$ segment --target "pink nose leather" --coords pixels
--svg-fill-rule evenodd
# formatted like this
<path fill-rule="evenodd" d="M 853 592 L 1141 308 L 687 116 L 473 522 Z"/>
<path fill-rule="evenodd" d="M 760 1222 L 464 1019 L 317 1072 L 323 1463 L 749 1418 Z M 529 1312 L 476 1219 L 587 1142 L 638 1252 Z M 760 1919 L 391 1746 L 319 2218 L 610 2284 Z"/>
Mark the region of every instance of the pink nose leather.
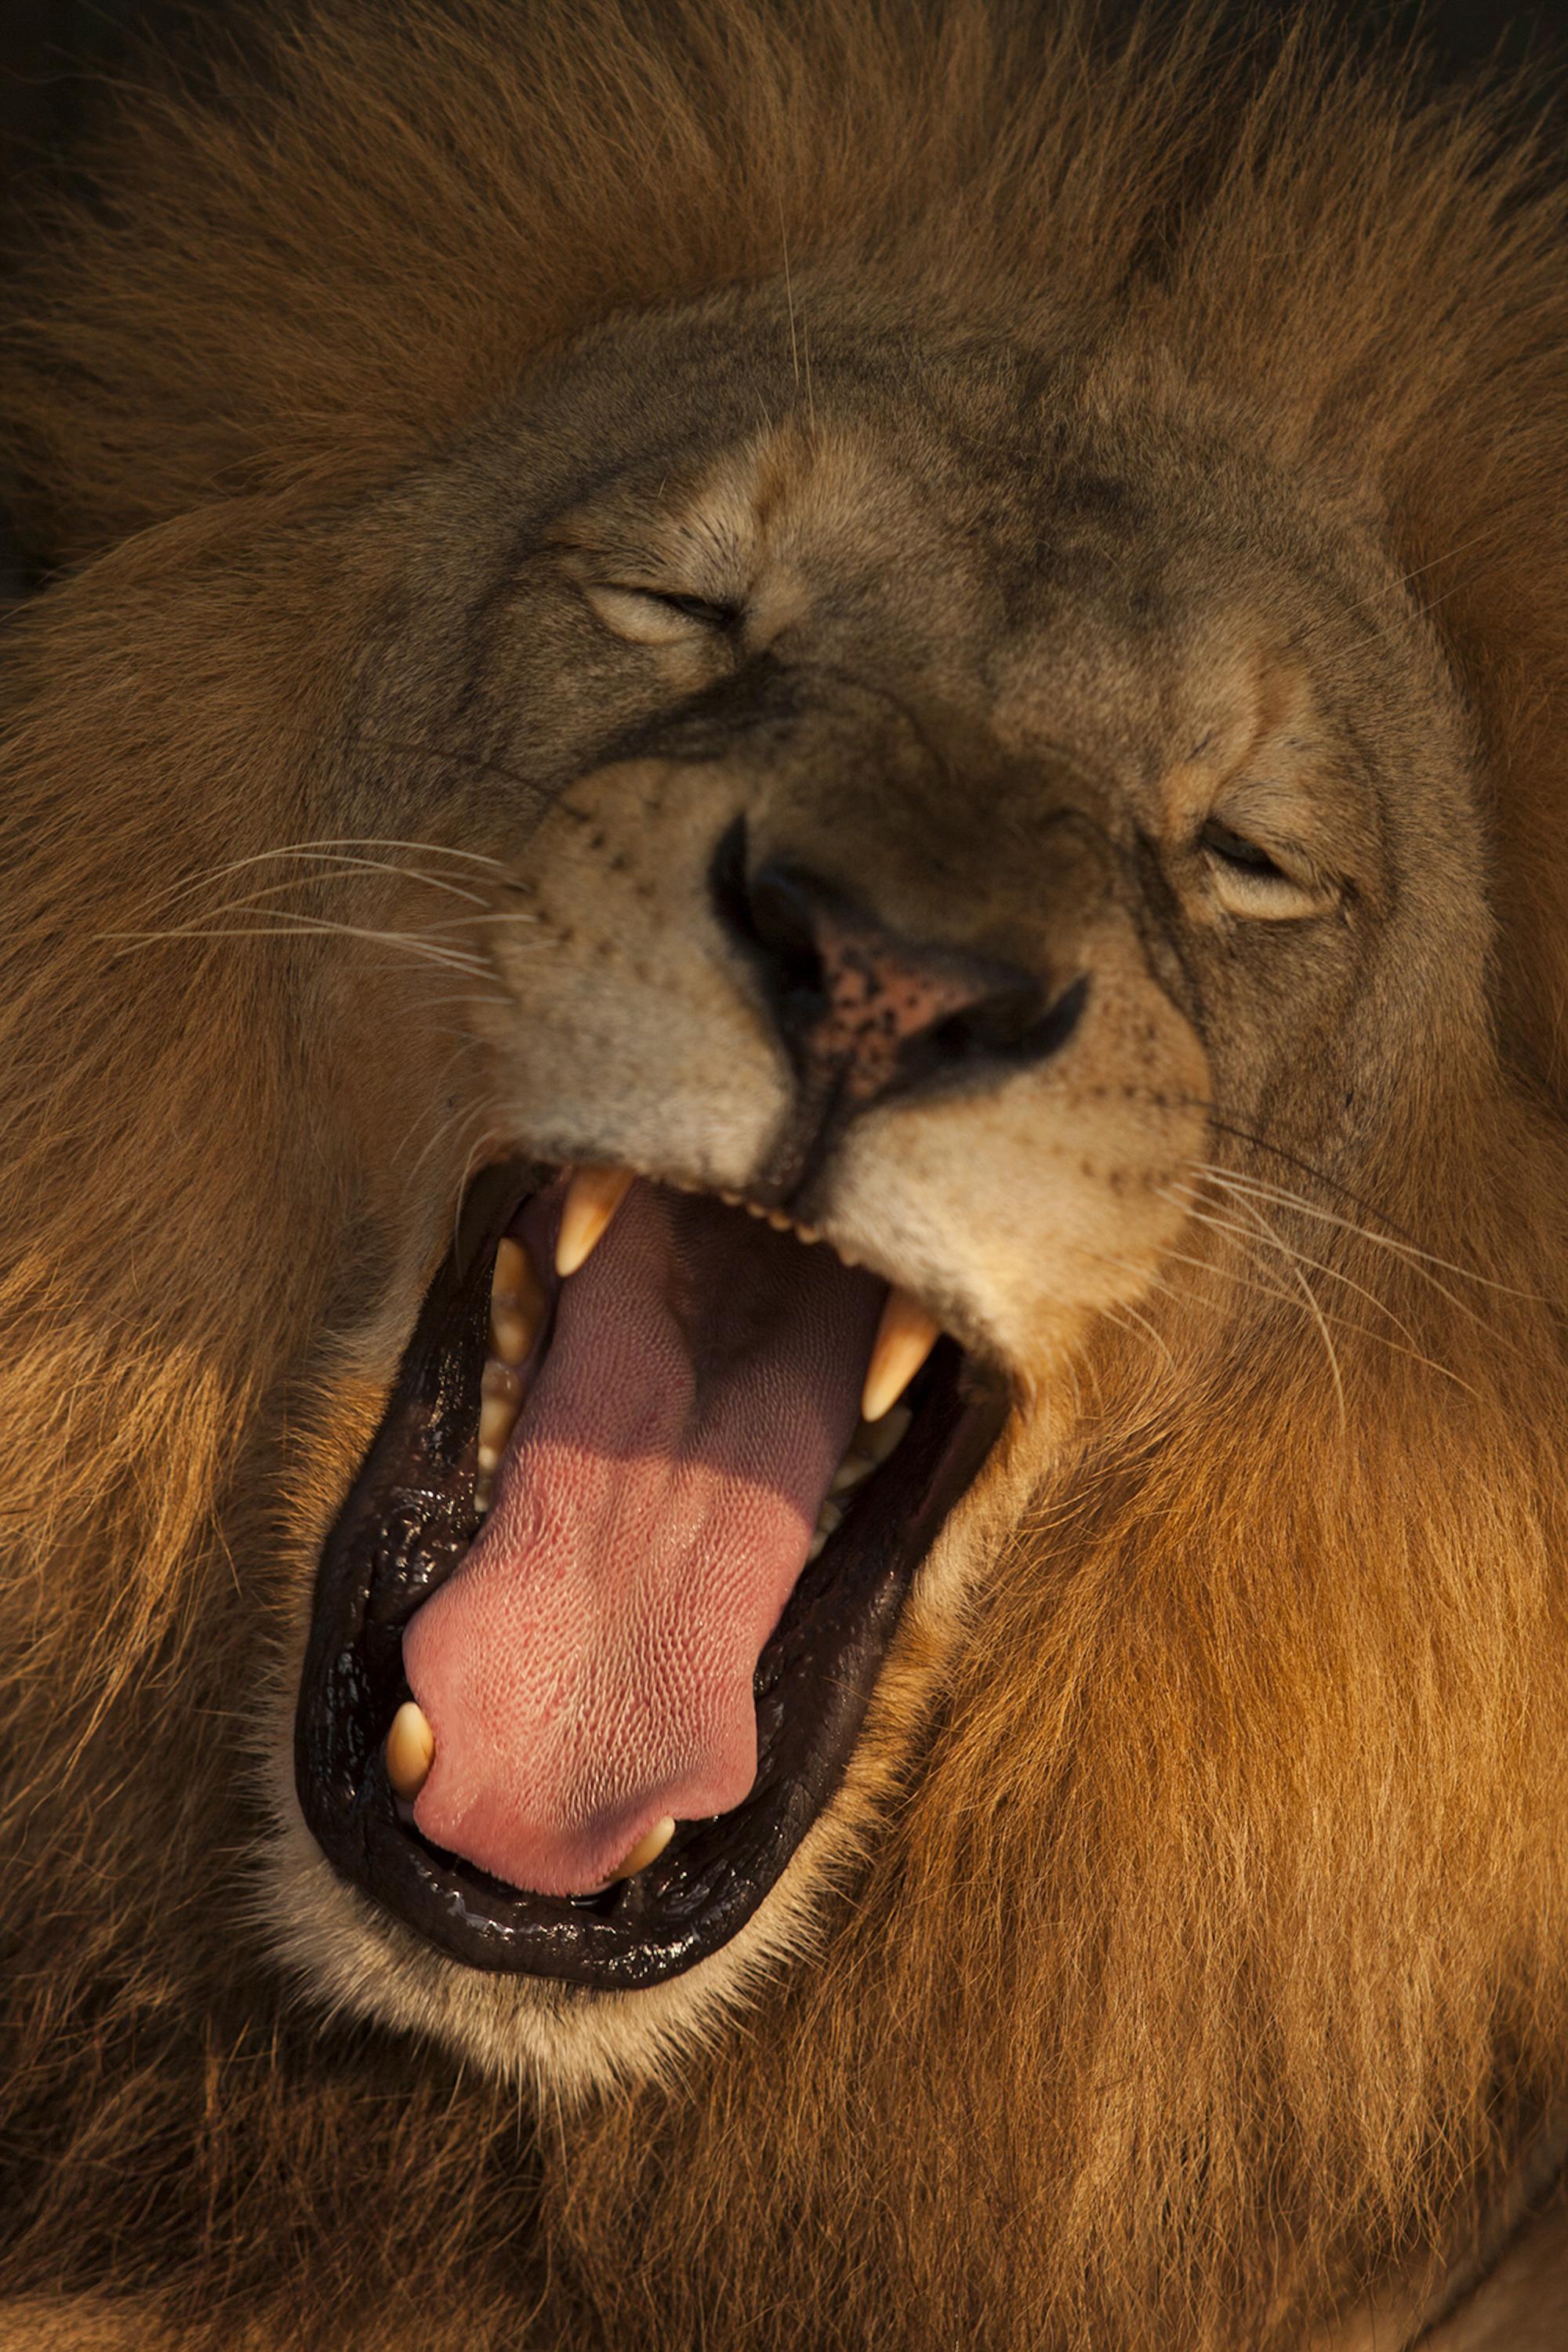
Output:
<path fill-rule="evenodd" d="M 960 958 L 907 944 L 870 919 L 818 907 L 813 926 L 826 1006 L 821 1016 L 800 1033 L 796 1045 L 804 1059 L 839 1075 L 843 1098 L 855 1105 L 868 1102 L 886 1090 L 897 1076 L 900 1052 L 943 1021 L 984 1004 L 996 994 L 994 979 L 965 970 Z"/>

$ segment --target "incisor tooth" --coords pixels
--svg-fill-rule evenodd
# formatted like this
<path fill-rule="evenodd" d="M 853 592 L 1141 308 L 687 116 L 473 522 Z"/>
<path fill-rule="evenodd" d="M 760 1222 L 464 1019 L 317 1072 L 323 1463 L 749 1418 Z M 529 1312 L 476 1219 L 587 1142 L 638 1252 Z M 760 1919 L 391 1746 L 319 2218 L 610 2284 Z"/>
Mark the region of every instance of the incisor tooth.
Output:
<path fill-rule="evenodd" d="M 562 1213 L 555 1255 L 555 1272 L 563 1278 L 579 1271 L 605 1233 L 635 1179 L 632 1171 L 592 1164 L 576 1168 L 571 1177 Z"/>
<path fill-rule="evenodd" d="M 523 1362 L 534 1345 L 548 1312 L 549 1301 L 539 1274 L 524 1247 L 509 1235 L 499 1244 L 492 1282 L 489 1323 L 489 1349 L 504 1367 L 513 1368 Z"/>
<path fill-rule="evenodd" d="M 926 1360 L 941 1330 L 927 1310 L 905 1290 L 892 1289 L 885 1304 L 866 1376 L 861 1402 L 861 1414 L 867 1422 L 876 1423 L 896 1402 Z"/>
<path fill-rule="evenodd" d="M 485 1402 L 506 1401 L 514 1412 L 521 1406 L 523 1392 L 522 1384 L 517 1370 L 494 1358 L 487 1360 L 481 1378 L 481 1397 Z"/>
<path fill-rule="evenodd" d="M 836 1498 L 855 1490 L 877 1466 L 872 1460 L 856 1451 L 849 1451 L 843 1458 L 830 1484 L 829 1494 Z"/>
<path fill-rule="evenodd" d="M 672 1817 L 665 1817 L 656 1823 L 631 1849 L 617 1866 L 613 1875 L 615 1881 L 624 1880 L 636 1874 L 647 1866 L 662 1853 L 673 1835 L 676 1824 Z"/>
<path fill-rule="evenodd" d="M 913 1417 L 911 1408 L 900 1404 L 893 1407 L 874 1423 L 862 1419 L 850 1444 L 853 1451 L 868 1458 L 873 1465 L 879 1467 L 889 1458 L 910 1429 Z"/>
<path fill-rule="evenodd" d="M 488 1397 L 482 1400 L 479 1423 L 479 1443 L 481 1452 L 486 1448 L 503 1449 L 518 1419 L 518 1407 L 506 1398 Z"/>
<path fill-rule="evenodd" d="M 395 1794 L 410 1803 L 420 1794 L 433 1763 L 435 1749 L 434 1737 L 429 1722 L 417 1704 L 410 1700 L 399 1706 L 387 1734 L 384 1751 L 388 1777 Z"/>

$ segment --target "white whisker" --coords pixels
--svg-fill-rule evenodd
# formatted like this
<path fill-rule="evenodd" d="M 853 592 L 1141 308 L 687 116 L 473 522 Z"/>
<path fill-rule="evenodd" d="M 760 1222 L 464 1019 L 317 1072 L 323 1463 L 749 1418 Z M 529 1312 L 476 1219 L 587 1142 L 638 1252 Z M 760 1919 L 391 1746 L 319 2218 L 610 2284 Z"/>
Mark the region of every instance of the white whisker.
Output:
<path fill-rule="evenodd" d="M 171 887 L 163 896 L 165 903 L 254 866 L 286 857 L 313 857 L 321 862 L 353 862 L 348 854 L 374 849 L 396 849 L 418 855 L 450 858 L 509 874 L 505 862 L 487 854 L 469 851 L 437 842 L 406 840 L 389 836 L 334 836 L 286 844 L 232 860 Z M 396 874 L 411 870 L 387 862 L 384 870 Z M 436 882 L 436 877 L 416 875 L 416 878 Z M 367 866 L 377 862 L 365 859 Z"/>

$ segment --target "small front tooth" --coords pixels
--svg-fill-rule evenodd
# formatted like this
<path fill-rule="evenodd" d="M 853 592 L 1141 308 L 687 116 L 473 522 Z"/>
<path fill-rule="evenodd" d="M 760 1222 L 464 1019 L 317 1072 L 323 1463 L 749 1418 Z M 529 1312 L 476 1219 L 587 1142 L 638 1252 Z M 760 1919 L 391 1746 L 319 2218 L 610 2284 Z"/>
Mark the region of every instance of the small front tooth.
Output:
<path fill-rule="evenodd" d="M 604 1234 L 636 1178 L 630 1170 L 587 1163 L 574 1170 L 563 1205 L 556 1246 L 555 1271 L 563 1279 L 578 1272 Z"/>
<path fill-rule="evenodd" d="M 836 1532 L 843 1518 L 843 1507 L 834 1500 L 828 1498 L 824 1503 L 819 1512 L 816 1523 L 816 1532 L 826 1535 L 830 1535 Z"/>
<path fill-rule="evenodd" d="M 477 1515 L 482 1517 L 489 1512 L 493 1497 L 493 1481 L 491 1475 L 482 1473 L 475 1479 L 474 1502 Z"/>
<path fill-rule="evenodd" d="M 759 1219 L 765 1219 L 768 1213 L 761 1204 L 750 1200 L 744 1200 L 742 1204 L 748 1214 Z"/>
<path fill-rule="evenodd" d="M 388 1778 L 395 1794 L 410 1803 L 420 1794 L 435 1758 L 434 1733 L 422 1709 L 413 1700 L 402 1704 L 394 1717 L 385 1742 L 384 1756 Z"/>
<path fill-rule="evenodd" d="M 490 1353 L 507 1369 L 521 1365 L 532 1349 L 548 1314 L 549 1302 L 544 1287 L 531 1257 L 521 1244 L 508 1235 L 499 1244 L 492 1281 L 489 1322 Z"/>
<path fill-rule="evenodd" d="M 821 1241 L 822 1236 L 820 1228 L 808 1225 L 797 1225 L 795 1229 L 798 1239 L 804 1244 L 815 1244 Z"/>
<path fill-rule="evenodd" d="M 766 1220 L 773 1230 L 782 1233 L 793 1231 L 793 1222 L 786 1213 L 775 1208 L 766 1213 Z"/>
<path fill-rule="evenodd" d="M 613 1881 L 621 1881 L 635 1875 L 659 1857 L 674 1834 L 676 1824 L 673 1817 L 665 1817 L 654 1825 L 625 1855 L 613 1874 Z"/>
<path fill-rule="evenodd" d="M 824 1549 L 828 1539 L 827 1530 L 814 1535 L 808 1546 L 807 1562 L 815 1561 Z"/>
<path fill-rule="evenodd" d="M 489 1448 L 502 1451 L 518 1420 L 518 1408 L 506 1398 L 483 1399 L 479 1422 L 479 1443 L 481 1449 Z"/>
<path fill-rule="evenodd" d="M 913 1411 L 905 1404 L 892 1406 L 878 1422 L 861 1420 L 851 1443 L 854 1451 L 869 1458 L 873 1465 L 879 1467 L 889 1459 L 909 1431 L 913 1420 Z"/>
<path fill-rule="evenodd" d="M 524 1388 L 517 1371 L 500 1360 L 492 1358 L 487 1360 L 481 1378 L 481 1398 L 485 1401 L 506 1401 L 515 1412 L 521 1405 Z"/>
<path fill-rule="evenodd" d="M 907 1291 L 893 1288 L 886 1300 L 866 1376 L 861 1402 L 861 1414 L 866 1421 L 876 1423 L 897 1402 L 927 1359 L 940 1333 L 940 1328 L 926 1309 Z"/>
<path fill-rule="evenodd" d="M 873 1459 L 852 1450 L 846 1454 L 832 1480 L 829 1490 L 830 1496 L 837 1496 L 853 1492 L 877 1466 Z"/>

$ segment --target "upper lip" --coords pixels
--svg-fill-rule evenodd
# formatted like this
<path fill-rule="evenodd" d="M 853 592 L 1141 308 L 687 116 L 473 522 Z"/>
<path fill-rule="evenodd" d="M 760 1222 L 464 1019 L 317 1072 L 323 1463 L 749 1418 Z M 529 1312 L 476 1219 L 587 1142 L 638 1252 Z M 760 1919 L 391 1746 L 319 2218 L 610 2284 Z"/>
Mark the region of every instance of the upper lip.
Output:
<path fill-rule="evenodd" d="M 552 1897 L 521 1893 L 428 1844 L 395 1807 L 380 1750 L 388 1723 L 406 1691 L 401 1666 L 402 1625 L 459 1561 L 471 1536 L 474 1436 L 486 1335 L 489 1261 L 512 1213 L 545 1171 L 513 1161 L 484 1172 L 466 1202 L 458 1241 L 426 1295 L 381 1425 L 322 1551 L 296 1725 L 296 1780 L 304 1816 L 338 1871 L 451 1957 L 481 1968 L 549 1976 L 605 1988 L 646 1986 L 679 1972 L 736 1934 L 768 1891 L 842 1776 L 913 1570 L 992 1445 L 1007 1411 L 1005 1389 L 945 1341 L 931 1360 L 922 1408 L 895 1458 L 870 1482 L 892 1505 L 878 1514 L 856 1513 L 801 1578 L 754 1676 L 760 1769 L 750 1798 L 714 1822 L 684 1823 L 664 1854 L 638 1875 L 594 1895 Z"/>

